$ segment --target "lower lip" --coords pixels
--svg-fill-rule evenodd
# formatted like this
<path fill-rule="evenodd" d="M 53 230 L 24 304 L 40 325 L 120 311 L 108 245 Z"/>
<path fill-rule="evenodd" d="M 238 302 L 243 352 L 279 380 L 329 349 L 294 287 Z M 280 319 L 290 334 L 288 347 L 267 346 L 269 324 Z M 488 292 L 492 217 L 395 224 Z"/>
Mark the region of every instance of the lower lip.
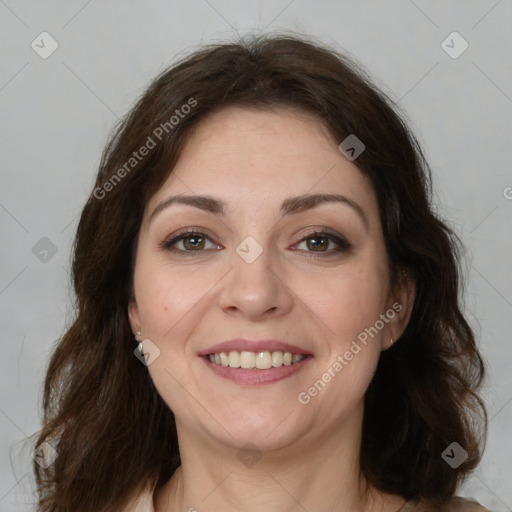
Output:
<path fill-rule="evenodd" d="M 219 365 L 210 361 L 207 356 L 202 358 L 210 370 L 219 376 L 241 385 L 255 386 L 273 383 L 284 379 L 293 375 L 302 370 L 313 357 L 309 356 L 299 362 L 289 366 L 282 366 L 263 370 L 259 369 L 250 369 L 232 368 L 228 366 Z"/>

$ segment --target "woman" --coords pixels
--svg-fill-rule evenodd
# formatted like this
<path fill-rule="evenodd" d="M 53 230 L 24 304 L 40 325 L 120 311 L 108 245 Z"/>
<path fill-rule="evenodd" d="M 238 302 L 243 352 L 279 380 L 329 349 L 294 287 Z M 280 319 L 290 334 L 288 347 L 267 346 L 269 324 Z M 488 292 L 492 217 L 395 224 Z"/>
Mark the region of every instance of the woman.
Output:
<path fill-rule="evenodd" d="M 454 496 L 460 483 L 478 465 L 485 436 L 486 412 L 477 390 L 485 373 L 471 330 L 460 309 L 457 238 L 431 210 L 429 170 L 417 142 L 388 101 L 348 59 L 318 44 L 295 37 L 266 36 L 243 42 L 205 47 L 157 77 L 115 133 L 105 151 L 94 188 L 81 216 L 74 249 L 73 276 L 77 300 L 75 320 L 53 353 L 45 383 L 43 428 L 36 443 L 56 455 L 45 464 L 34 463 L 39 492 L 39 511 L 250 511 L 275 510 L 408 512 L 430 510 L 487 510 L 477 504 Z"/>

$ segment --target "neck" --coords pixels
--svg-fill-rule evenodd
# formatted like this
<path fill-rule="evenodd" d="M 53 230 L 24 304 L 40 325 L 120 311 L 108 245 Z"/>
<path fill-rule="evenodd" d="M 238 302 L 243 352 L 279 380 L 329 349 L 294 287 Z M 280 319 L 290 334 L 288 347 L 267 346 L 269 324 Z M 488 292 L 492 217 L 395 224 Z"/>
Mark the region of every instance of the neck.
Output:
<path fill-rule="evenodd" d="M 193 434 L 177 425 L 180 442 L 181 465 L 167 484 L 155 492 L 155 512 L 211 512 L 220 510 L 227 512 L 267 512 L 271 503 L 272 509 L 287 512 L 302 510 L 320 512 L 396 512 L 405 501 L 402 497 L 382 493 L 368 484 L 360 471 L 359 462 L 360 438 L 354 439 L 353 432 L 360 432 L 362 414 L 355 425 L 343 425 L 332 432 L 323 432 L 322 436 L 296 441 L 283 448 L 261 452 L 241 452 L 221 444 L 214 445 L 211 440 Z"/>
<path fill-rule="evenodd" d="M 261 453 L 241 452 L 232 447 L 205 438 L 177 425 L 180 442 L 181 465 L 170 480 L 155 493 L 155 512 L 211 512 L 221 510 L 227 512 L 267 512 L 271 503 L 272 509 L 286 512 L 308 510 L 319 512 L 396 512 L 405 501 L 402 497 L 383 493 L 368 484 L 360 471 L 359 462 L 360 436 L 355 441 L 353 433 L 360 431 L 362 412 L 356 416 L 356 424 L 339 426 L 334 432 L 323 432 L 322 436 L 296 441 L 287 446 Z"/>

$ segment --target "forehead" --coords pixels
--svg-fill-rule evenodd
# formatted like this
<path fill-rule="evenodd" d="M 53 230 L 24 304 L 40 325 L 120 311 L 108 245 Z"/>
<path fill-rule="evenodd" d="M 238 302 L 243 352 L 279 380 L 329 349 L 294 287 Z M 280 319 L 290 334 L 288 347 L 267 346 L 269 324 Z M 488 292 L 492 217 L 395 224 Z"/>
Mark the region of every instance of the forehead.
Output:
<path fill-rule="evenodd" d="M 260 207 L 263 200 L 268 204 L 275 198 L 276 203 L 289 196 L 310 193 L 340 193 L 360 202 L 376 212 L 375 196 L 370 181 L 357 167 L 340 153 L 337 142 L 321 121 L 310 114 L 289 109 L 270 110 L 256 110 L 238 107 L 228 107 L 213 113 L 199 123 L 187 141 L 173 170 L 167 180 L 149 202 L 149 209 L 170 194 L 207 194 L 221 198 L 229 203 L 233 202 Z"/>

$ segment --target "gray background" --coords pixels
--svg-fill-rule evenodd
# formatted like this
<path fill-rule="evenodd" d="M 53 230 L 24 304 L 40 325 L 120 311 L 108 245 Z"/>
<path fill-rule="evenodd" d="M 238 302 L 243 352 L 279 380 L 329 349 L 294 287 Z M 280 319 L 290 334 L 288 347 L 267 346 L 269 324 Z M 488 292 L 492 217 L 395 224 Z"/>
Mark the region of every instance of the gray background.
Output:
<path fill-rule="evenodd" d="M 0 189 L 1 255 L 0 287 L 2 370 L 0 376 L 0 511 L 29 511 L 33 483 L 30 471 L 30 448 L 22 442 L 39 428 L 39 404 L 45 364 L 54 343 L 64 330 L 71 297 L 68 280 L 70 246 L 79 212 L 91 188 L 103 145 L 117 118 L 125 114 L 149 80 L 180 55 L 207 41 L 218 41 L 261 28 L 269 30 L 289 29 L 315 36 L 361 61 L 377 83 L 406 110 L 412 127 L 422 142 L 434 171 L 439 209 L 461 236 L 466 246 L 466 308 L 490 371 L 484 391 L 490 419 L 488 443 L 482 464 L 458 494 L 474 497 L 493 511 L 512 511 L 511 458 L 512 389 L 510 327 L 512 292 L 510 267 L 512 194 L 511 152 L 512 110 L 511 37 L 512 5 L 510 0 L 431 0 L 369 1 L 255 0 L 240 2 L 225 0 L 155 1 L 70 1 L 0 0 L 0 131 L 1 185 Z M 60 46 L 44 60 L 30 46 L 42 31 L 48 31 Z M 457 30 L 470 46 L 457 58 L 449 57 L 440 43 Z M 47 241 L 39 242 L 46 236 L 58 250 L 54 256 Z M 463 47 L 455 40 L 453 50 L 458 51 Z"/>

